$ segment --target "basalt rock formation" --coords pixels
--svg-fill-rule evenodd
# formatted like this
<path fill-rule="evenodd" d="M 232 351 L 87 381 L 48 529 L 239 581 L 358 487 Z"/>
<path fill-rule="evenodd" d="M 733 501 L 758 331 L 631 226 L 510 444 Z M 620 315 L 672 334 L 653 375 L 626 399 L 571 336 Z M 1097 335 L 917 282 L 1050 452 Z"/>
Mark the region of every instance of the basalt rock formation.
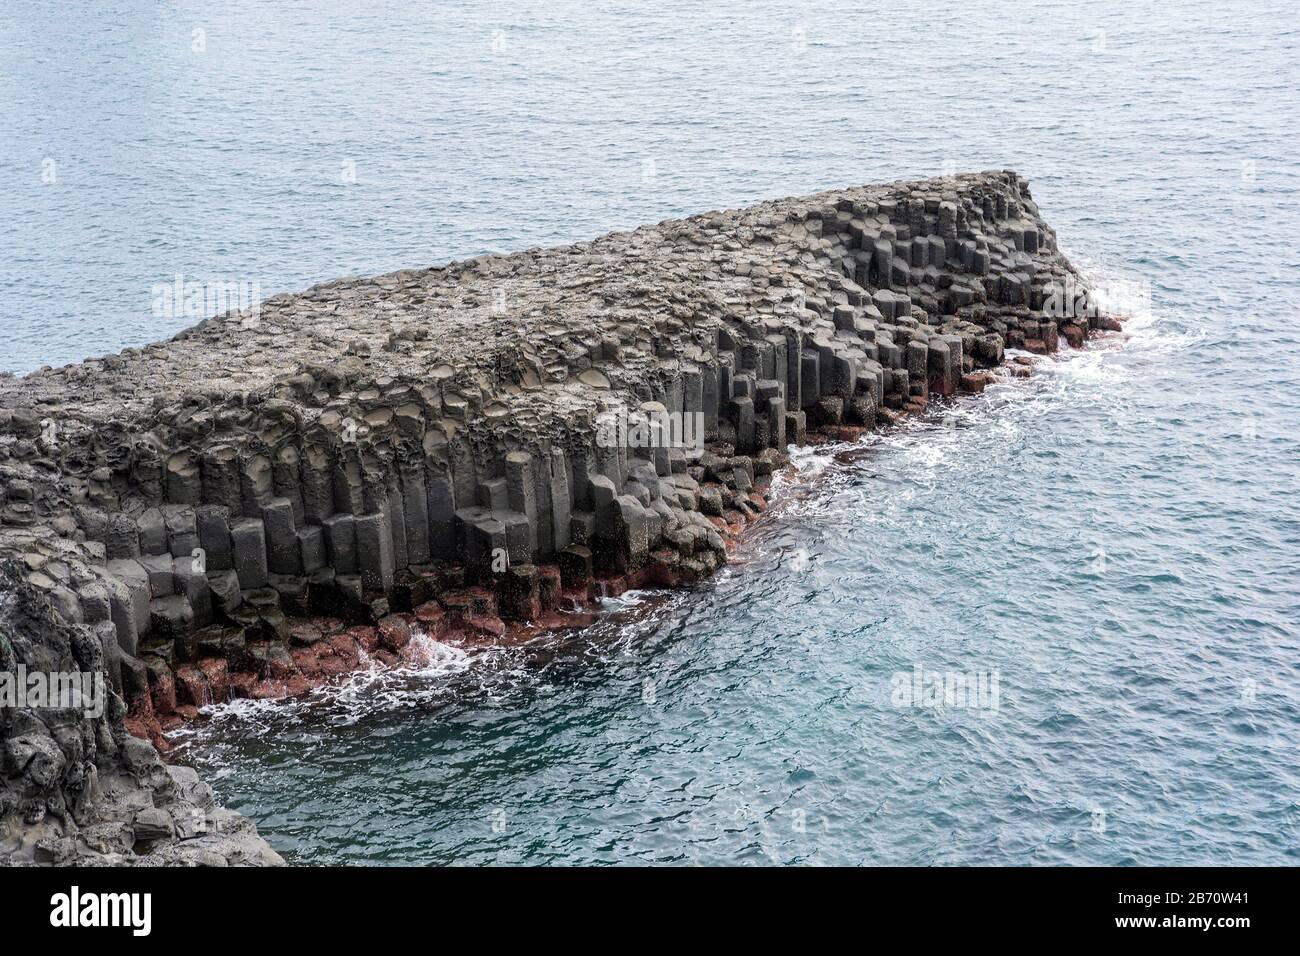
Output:
<path fill-rule="evenodd" d="M 727 536 L 763 509 L 765 480 L 811 431 L 875 427 L 938 397 L 982 388 L 1008 347 L 1053 352 L 1061 335 L 1077 343 L 1109 319 L 1044 305 L 1080 285 L 1020 176 L 1000 171 L 836 191 L 666 222 L 582 243 L 325 284 L 205 321 L 163 343 L 0 382 L 0 554 L 59 630 L 89 648 L 81 665 L 101 668 L 130 709 L 127 725 L 164 743 L 158 732 L 201 705 L 228 697 L 287 694 L 354 666 L 364 654 L 403 656 L 414 631 L 498 636 L 511 626 L 557 621 L 595 595 L 630 584 L 688 584 L 725 562 Z M 46 788 L 58 814 L 88 799 L 73 781 L 33 779 L 21 755 L 3 768 L 33 795 Z M 670 417 L 698 419 L 704 448 L 660 440 Z M 96 751 L 49 730 L 68 767 L 93 765 Z M 621 415 L 649 441 L 601 440 L 601 421 Z"/>
<path fill-rule="evenodd" d="M 0 706 L 0 862 L 11 864 L 82 864 L 273 865 L 283 862 L 245 818 L 216 805 L 210 788 L 188 767 L 164 765 L 151 742 L 130 736 L 122 723 L 126 708 L 120 696 L 112 694 L 89 716 L 84 708 Z M 106 673 L 104 645 L 99 634 L 53 613 L 47 595 L 24 579 L 30 569 L 9 557 L 0 559 L 0 671 L 15 674 Z"/>

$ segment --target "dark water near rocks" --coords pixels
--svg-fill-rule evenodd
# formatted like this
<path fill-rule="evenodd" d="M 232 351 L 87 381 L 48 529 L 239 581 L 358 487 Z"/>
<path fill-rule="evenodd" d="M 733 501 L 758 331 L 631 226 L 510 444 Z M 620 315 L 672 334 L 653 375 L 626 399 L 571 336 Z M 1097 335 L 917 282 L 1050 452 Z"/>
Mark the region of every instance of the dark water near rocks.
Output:
<path fill-rule="evenodd" d="M 1037 374 L 841 455 L 809 455 L 732 568 L 696 592 L 655 597 L 568 642 L 466 655 L 447 647 L 425 672 L 359 680 L 313 703 L 227 709 L 186 748 L 229 804 L 253 817 L 275 846 L 296 862 L 541 863 L 1294 863 L 1300 854 L 1300 399 L 1300 205 L 1300 31 L 1285 8 L 1179 1 L 1146 12 L 1125 4 L 930 7 L 833 5 L 794 12 L 779 4 L 374 4 L 276 8 L 246 4 L 101 4 L 71 19 L 42 3 L 0 12 L 0 158 L 7 172 L 0 296 L 7 367 L 19 372 L 151 340 L 174 330 L 149 317 L 150 285 L 181 275 L 258 280 L 265 295 L 337 276 L 581 238 L 651 220 L 851 183 L 998 166 L 1022 171 L 1069 253 L 1099 279 L 1139 283 L 1130 335 L 1044 362 Z M 997 708 L 895 707 L 892 678 L 915 669 L 998 675 Z M 41 184 L 42 158 L 57 158 L 57 183 Z M 206 28 L 207 53 L 190 53 L 193 27 Z"/>

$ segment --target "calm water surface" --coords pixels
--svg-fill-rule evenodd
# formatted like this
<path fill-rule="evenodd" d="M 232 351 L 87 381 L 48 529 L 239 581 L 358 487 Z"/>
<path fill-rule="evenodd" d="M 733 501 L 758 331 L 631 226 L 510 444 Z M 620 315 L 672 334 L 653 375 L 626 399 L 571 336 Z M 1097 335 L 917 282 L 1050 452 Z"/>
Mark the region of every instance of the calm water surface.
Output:
<path fill-rule="evenodd" d="M 256 282 L 264 296 L 329 279 L 580 238 L 678 215 L 854 183 L 998 166 L 1020 170 L 1073 258 L 1100 281 L 1137 283 L 1129 334 L 1041 364 L 1039 373 L 862 446 L 799 455 L 800 468 L 729 570 L 694 593 L 642 596 L 584 635 L 531 647 L 475 652 L 435 646 L 435 664 L 414 674 L 363 677 L 310 703 L 231 707 L 186 743 L 186 755 L 296 863 L 1294 863 L 1300 853 L 1300 442 L 1297 437 L 1300 192 L 1300 31 L 1284 6 L 1180 1 L 1146 12 L 1121 3 L 960 6 L 739 3 L 245 3 L 98 3 L 71 16 L 61 4 L 9 5 L 0 15 L 0 324 L 6 336 L 0 368 L 20 373 L 158 339 L 192 322 L 151 314 L 151 286 L 176 277 Z M 895 707 L 893 677 L 916 669 L 998 675 L 997 709 Z"/>

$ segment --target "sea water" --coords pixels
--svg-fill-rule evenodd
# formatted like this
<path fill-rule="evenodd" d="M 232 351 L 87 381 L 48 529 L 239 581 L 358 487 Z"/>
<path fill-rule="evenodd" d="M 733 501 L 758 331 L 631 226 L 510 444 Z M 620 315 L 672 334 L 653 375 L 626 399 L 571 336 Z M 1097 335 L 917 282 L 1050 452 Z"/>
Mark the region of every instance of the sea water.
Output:
<path fill-rule="evenodd" d="M 1285 6 L 1184 0 L 1144 8 L 1117 2 L 935 5 L 621 2 L 279 4 L 223 3 L 24 4 L 0 11 L 1 366 L 17 374 L 163 338 L 203 317 L 157 307 L 156 287 L 182 281 L 243 284 L 265 296 L 326 280 L 591 237 L 647 222 L 838 186 L 996 167 L 1020 171 L 1071 258 L 1133 317 L 1124 333 L 1039 362 L 1034 373 L 855 445 L 805 450 L 727 569 L 695 591 L 627 595 L 591 630 L 520 647 L 470 650 L 425 640 L 427 664 L 395 673 L 365 672 L 306 701 L 231 705 L 179 739 L 182 753 L 294 863 L 1099 864 L 1294 863 L 1300 853 L 1300 399 L 1300 207 L 1300 31 Z"/>

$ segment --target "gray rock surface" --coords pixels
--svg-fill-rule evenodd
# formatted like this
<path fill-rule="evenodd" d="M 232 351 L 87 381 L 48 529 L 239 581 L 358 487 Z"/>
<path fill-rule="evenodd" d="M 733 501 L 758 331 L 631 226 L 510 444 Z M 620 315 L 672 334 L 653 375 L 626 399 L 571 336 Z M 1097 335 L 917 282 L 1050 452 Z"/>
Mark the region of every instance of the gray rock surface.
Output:
<path fill-rule="evenodd" d="M 726 561 L 723 532 L 763 510 L 762 490 L 788 442 L 802 442 L 809 428 L 870 427 L 982 382 L 1010 346 L 1045 353 L 1109 321 L 1060 290 L 1084 290 L 1020 176 L 997 171 L 841 190 L 670 221 L 567 246 L 331 282 L 205 321 L 165 342 L 19 378 L 0 376 L 0 553 L 9 587 L 21 590 L 26 652 L 40 656 L 46 637 L 84 646 L 132 708 L 163 714 L 202 703 L 223 672 L 194 667 L 212 659 L 272 676 L 289 674 L 292 619 L 323 614 L 374 621 L 434 600 L 455 620 L 479 620 L 486 601 L 461 589 L 486 586 L 504 615 L 528 620 L 555 604 L 559 588 L 581 590 L 603 575 L 651 575 L 654 582 L 690 582 Z M 97 760 L 121 761 L 120 722 L 35 727 L 9 714 L 4 725 L 6 819 L 58 817 L 63 840 L 93 816 Z M 152 845 L 148 858 L 180 861 L 192 848 L 234 862 L 271 859 L 230 816 L 207 810 L 207 833 L 172 810 L 168 775 L 138 759 L 130 773 L 98 771 L 108 823 L 98 839 L 109 856 Z M 671 418 L 699 421 L 700 443 L 665 441 Z M 630 425 L 616 441 L 601 437 L 611 416 Z M 125 809 L 145 790 L 155 795 L 128 815 Z"/>
<path fill-rule="evenodd" d="M 85 709 L 0 706 L 0 740 L 3 744 L 3 765 L 0 769 L 0 863 L 11 865 L 54 864 L 79 865 L 281 865 L 283 859 L 259 836 L 252 822 L 215 804 L 212 791 L 190 767 L 164 765 L 151 742 L 127 735 L 122 722 L 126 706 L 112 690 L 100 717 L 88 717 Z M 12 559 L 0 560 L 0 670 L 18 674 L 20 665 L 29 672 L 103 672 L 106 668 L 103 646 L 87 627 L 68 624 L 52 612 L 47 595 L 21 579 Z"/>

